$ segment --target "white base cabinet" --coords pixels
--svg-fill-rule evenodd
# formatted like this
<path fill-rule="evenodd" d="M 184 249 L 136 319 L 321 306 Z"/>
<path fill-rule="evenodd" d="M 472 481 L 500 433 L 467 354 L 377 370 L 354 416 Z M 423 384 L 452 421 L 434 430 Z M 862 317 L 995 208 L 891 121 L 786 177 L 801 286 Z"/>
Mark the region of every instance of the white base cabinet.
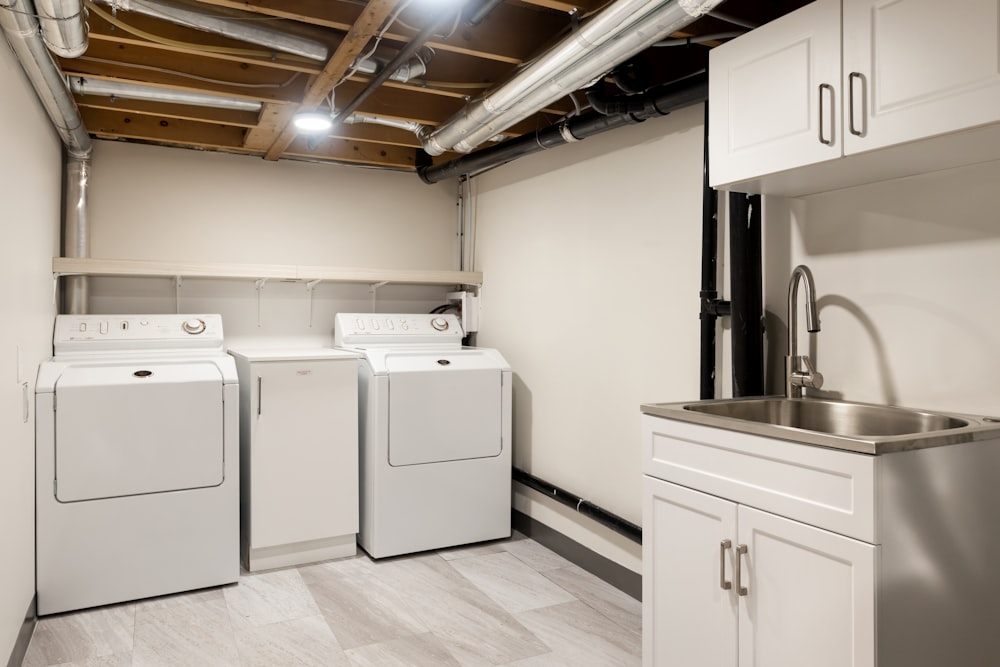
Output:
<path fill-rule="evenodd" d="M 1000 569 L 992 563 L 1000 548 L 1000 487 L 993 479 L 1000 466 L 1000 439 L 873 456 L 777 440 L 647 415 L 643 418 L 643 664 L 647 667 L 939 667 L 944 664 L 983 667 L 1000 664 L 1000 638 L 995 630 L 995 601 L 1000 592 Z"/>
<path fill-rule="evenodd" d="M 241 557 L 246 570 L 256 571 L 354 555 L 359 522 L 357 354 L 330 349 L 310 350 L 230 350 L 236 360 L 240 383 Z"/>
<path fill-rule="evenodd" d="M 966 0 L 948 8 L 934 0 L 818 0 L 710 51 L 709 113 L 710 183 L 719 189 L 797 196 L 1000 158 L 1000 4 L 995 0 Z"/>

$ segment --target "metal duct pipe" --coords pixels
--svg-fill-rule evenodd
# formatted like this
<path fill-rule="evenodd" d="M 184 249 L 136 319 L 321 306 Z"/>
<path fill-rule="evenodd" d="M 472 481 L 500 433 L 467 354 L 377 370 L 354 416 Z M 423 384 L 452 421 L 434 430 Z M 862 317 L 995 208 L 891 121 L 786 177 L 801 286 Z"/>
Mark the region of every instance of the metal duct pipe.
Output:
<path fill-rule="evenodd" d="M 297 55 L 316 61 L 325 61 L 328 57 L 328 49 L 322 42 L 293 35 L 253 23 L 248 23 L 187 9 L 157 0 L 94 0 L 98 3 L 122 11 L 134 12 L 180 25 L 260 45 L 274 50 Z"/>
<path fill-rule="evenodd" d="M 139 14 L 258 45 L 269 49 L 299 56 L 319 62 L 326 62 L 331 55 L 326 43 L 294 35 L 267 27 L 221 16 L 200 12 L 157 0 L 93 0 L 98 3 L 118 10 L 135 12 Z M 401 64 L 389 75 L 392 80 L 403 82 L 422 75 L 426 72 L 426 65 L 423 59 L 415 58 Z M 358 71 L 367 74 L 375 74 L 382 71 L 387 64 L 381 58 L 369 57 L 354 63 Z"/>
<path fill-rule="evenodd" d="M 410 131 L 418 135 L 424 126 L 417 122 L 383 117 L 360 112 L 355 112 L 342 120 L 346 124 L 372 124 L 395 128 Z"/>
<path fill-rule="evenodd" d="M 134 99 L 203 106 L 226 109 L 259 112 L 263 104 L 258 101 L 239 99 L 225 96 L 189 91 L 180 91 L 131 82 L 96 79 L 75 76 L 69 78 L 69 86 L 73 93 L 84 95 L 110 96 L 126 99 Z"/>
<path fill-rule="evenodd" d="M 89 28 L 85 22 L 86 13 L 82 0 L 33 0 L 42 32 L 42 37 L 49 49 L 60 56 L 68 58 L 80 57 L 87 49 Z"/>
<path fill-rule="evenodd" d="M 485 141 L 554 101 L 584 86 L 613 67 L 692 22 L 725 0 L 617 0 L 571 35 L 552 48 L 502 86 L 473 102 L 444 124 L 422 138 L 425 151 L 432 155 L 439 155 L 448 150 L 468 153 Z"/>
<path fill-rule="evenodd" d="M 90 157 L 68 157 L 65 162 L 63 209 L 63 257 L 90 257 L 90 232 L 87 214 L 87 199 L 90 164 Z M 61 312 L 71 314 L 83 314 L 88 312 L 89 304 L 89 282 L 87 276 L 65 276 L 63 286 L 63 303 Z"/>
<path fill-rule="evenodd" d="M 608 116 L 593 112 L 571 118 L 557 125 L 548 127 L 533 134 L 528 134 L 447 162 L 418 169 L 418 174 L 423 181 L 430 184 L 465 175 L 471 175 L 507 163 L 522 156 L 576 141 L 619 127 L 640 122 L 648 118 L 666 115 L 672 111 L 707 100 L 707 75 L 703 72 L 656 88 L 639 97 L 643 100 L 642 111 Z"/>
<path fill-rule="evenodd" d="M 29 0 L 13 0 L 0 9 L 0 25 L 10 45 L 70 156 L 81 158 L 89 157 L 92 144 L 67 83 L 40 36 L 38 22 L 34 15 L 35 10 Z"/>

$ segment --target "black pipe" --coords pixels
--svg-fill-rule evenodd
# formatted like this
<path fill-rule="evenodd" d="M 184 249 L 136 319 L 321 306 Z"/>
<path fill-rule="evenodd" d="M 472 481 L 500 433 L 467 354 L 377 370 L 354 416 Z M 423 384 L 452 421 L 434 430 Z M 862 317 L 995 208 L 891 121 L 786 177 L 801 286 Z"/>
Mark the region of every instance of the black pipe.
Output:
<path fill-rule="evenodd" d="M 764 396 L 764 365 L 763 352 L 764 338 L 762 292 L 761 239 L 761 199 L 759 195 L 747 195 L 740 193 L 730 193 L 729 202 L 730 234 L 730 262 L 732 319 L 733 397 Z"/>
<path fill-rule="evenodd" d="M 465 23 L 471 26 L 477 26 L 498 6 L 505 0 L 484 0 L 477 5 L 479 6 L 467 5 L 463 13 Z"/>
<path fill-rule="evenodd" d="M 401 49 L 391 61 L 376 74 L 351 102 L 341 109 L 337 110 L 337 117 L 347 118 L 372 94 L 399 69 L 408 62 L 441 27 L 447 22 L 455 21 L 455 10 L 444 10 L 440 15 L 436 17 L 417 35 Z"/>
<path fill-rule="evenodd" d="M 729 302 L 718 300 L 717 283 L 718 228 L 717 226 L 718 202 L 718 192 L 709 185 L 709 160 L 708 103 L 705 108 L 703 160 L 703 183 L 701 285 L 700 298 L 701 302 L 700 317 L 700 398 L 703 400 L 715 398 L 716 362 L 716 343 L 717 321 L 719 316 L 729 315 Z"/>
<path fill-rule="evenodd" d="M 698 103 L 704 102 L 707 98 L 707 75 L 703 72 L 655 88 L 636 99 L 636 107 L 642 109 L 634 112 L 614 115 L 604 115 L 594 112 L 567 119 L 556 125 L 496 145 L 444 163 L 417 168 L 420 178 L 428 184 L 479 172 L 514 160 L 525 155 L 573 142 L 619 127 L 644 121 L 648 118 L 666 115 L 672 111 Z"/>
<path fill-rule="evenodd" d="M 515 467 L 512 470 L 512 479 L 572 508 L 618 533 L 640 544 L 642 543 L 642 528 L 580 497 L 520 469 Z"/>

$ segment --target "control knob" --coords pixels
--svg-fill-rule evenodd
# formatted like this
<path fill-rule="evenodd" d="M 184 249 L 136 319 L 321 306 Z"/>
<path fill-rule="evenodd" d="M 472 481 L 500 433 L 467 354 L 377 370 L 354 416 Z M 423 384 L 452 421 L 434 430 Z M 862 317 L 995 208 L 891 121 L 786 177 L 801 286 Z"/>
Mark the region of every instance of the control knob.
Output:
<path fill-rule="evenodd" d="M 182 328 L 184 332 L 195 335 L 204 332 L 206 328 L 206 325 L 204 321 L 200 319 L 187 319 L 182 324 Z"/>
<path fill-rule="evenodd" d="M 446 331 L 449 327 L 449 323 L 447 319 L 442 317 L 436 317 L 431 320 L 431 324 L 433 328 L 439 331 Z"/>

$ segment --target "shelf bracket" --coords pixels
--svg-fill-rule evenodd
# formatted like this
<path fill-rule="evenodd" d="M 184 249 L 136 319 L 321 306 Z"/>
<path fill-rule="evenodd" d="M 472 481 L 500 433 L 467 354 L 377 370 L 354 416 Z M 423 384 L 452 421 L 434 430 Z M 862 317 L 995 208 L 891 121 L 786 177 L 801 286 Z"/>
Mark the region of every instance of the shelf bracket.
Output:
<path fill-rule="evenodd" d="M 174 278 L 175 300 L 175 312 L 179 315 L 181 311 L 180 306 L 180 289 L 183 283 L 183 278 L 179 275 L 175 275 Z"/>
<path fill-rule="evenodd" d="M 255 287 L 257 294 L 257 326 L 261 328 L 261 302 L 263 289 L 268 280 L 267 278 L 260 278 L 255 281 Z"/>
<path fill-rule="evenodd" d="M 372 296 L 372 305 L 371 309 L 374 313 L 376 309 L 377 290 L 381 287 L 384 286 L 390 282 L 388 281 L 381 281 L 370 284 L 369 289 Z"/>
<path fill-rule="evenodd" d="M 309 327 L 312 328 L 313 324 L 313 312 L 314 303 L 313 294 L 315 287 L 321 282 L 320 278 L 306 282 L 306 288 L 309 298 Z"/>

